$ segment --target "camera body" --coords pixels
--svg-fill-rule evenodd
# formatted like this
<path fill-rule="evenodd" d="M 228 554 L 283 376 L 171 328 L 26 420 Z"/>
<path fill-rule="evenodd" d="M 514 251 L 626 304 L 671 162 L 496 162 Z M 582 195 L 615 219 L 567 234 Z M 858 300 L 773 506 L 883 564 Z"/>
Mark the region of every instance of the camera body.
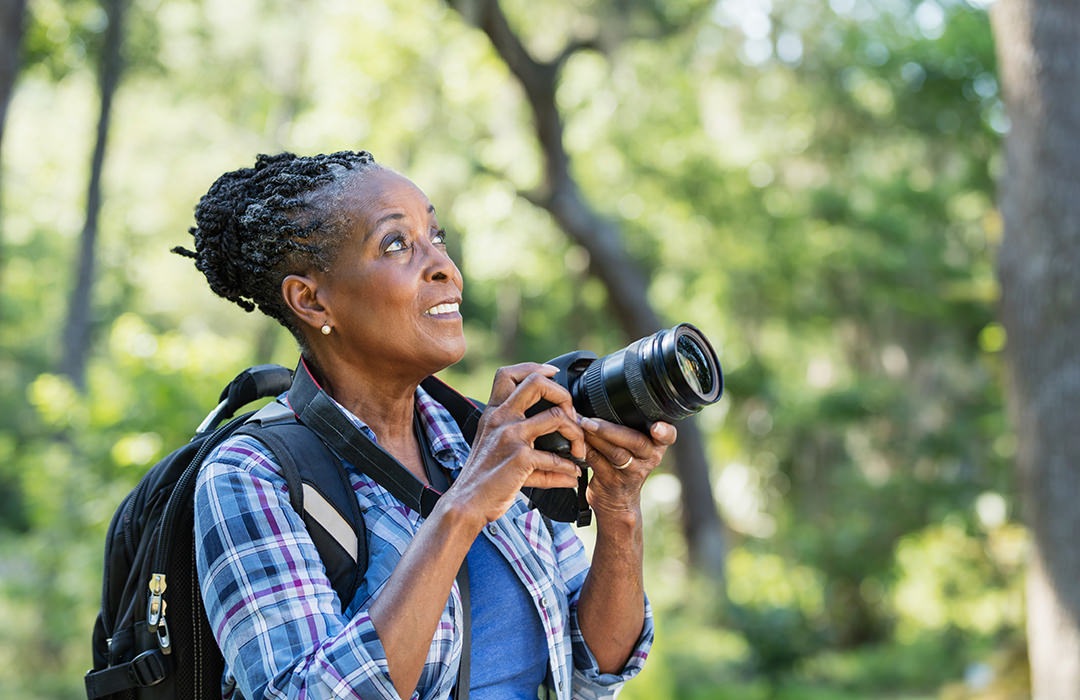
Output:
<path fill-rule="evenodd" d="M 598 358 L 596 354 L 588 351 L 579 350 L 556 357 L 545 364 L 559 367 L 559 372 L 551 379 L 568 390 L 573 398 L 574 408 L 584 415 L 592 417 L 594 414 L 586 411 L 579 405 L 574 393 L 580 382 L 582 376 L 585 372 Z M 559 433 L 550 433 L 534 440 L 534 447 L 559 454 L 570 460 L 570 442 Z M 528 410 L 528 415 L 533 415 L 552 406 L 548 401 L 540 401 Z"/>
<path fill-rule="evenodd" d="M 593 352 L 580 350 L 562 355 L 547 362 L 560 370 L 552 379 L 569 391 L 575 410 L 585 416 L 599 418 L 647 432 L 652 423 L 659 421 L 673 422 L 684 418 L 719 400 L 723 390 L 723 377 L 716 354 L 706 337 L 694 325 L 682 323 L 636 341 L 621 350 L 599 359 Z M 591 513 L 585 496 L 588 479 L 587 466 L 579 462 L 582 472 L 577 489 L 524 489 L 533 506 L 552 519 L 586 525 L 591 521 Z M 534 446 L 571 459 L 569 441 L 559 433 L 551 433 L 536 439 Z M 526 413 L 532 415 L 551 407 L 550 402 L 540 401 Z"/>

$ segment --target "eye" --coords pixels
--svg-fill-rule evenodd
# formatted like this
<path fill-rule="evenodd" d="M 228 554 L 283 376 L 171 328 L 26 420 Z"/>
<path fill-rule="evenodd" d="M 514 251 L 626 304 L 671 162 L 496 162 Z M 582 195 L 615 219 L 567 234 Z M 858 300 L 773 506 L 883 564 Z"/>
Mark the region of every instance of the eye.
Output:
<path fill-rule="evenodd" d="M 433 233 L 432 238 L 432 242 L 437 245 L 441 245 L 445 246 L 447 238 L 447 233 L 445 229 L 440 228 Z"/>
<path fill-rule="evenodd" d="M 384 253 L 391 253 L 400 252 L 408 249 L 409 245 L 403 235 L 396 234 L 384 243 L 383 250 Z"/>

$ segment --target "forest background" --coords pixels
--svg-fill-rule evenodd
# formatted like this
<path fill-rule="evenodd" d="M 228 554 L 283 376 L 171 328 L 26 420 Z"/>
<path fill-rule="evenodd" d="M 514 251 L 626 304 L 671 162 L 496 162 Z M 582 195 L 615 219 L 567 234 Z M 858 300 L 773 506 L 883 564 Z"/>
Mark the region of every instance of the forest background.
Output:
<path fill-rule="evenodd" d="M 625 698 L 1028 698 L 1024 581 L 1032 540 L 1023 518 L 1016 462 L 1018 438 L 1005 412 L 1005 341 L 995 264 L 1004 226 L 995 200 L 1008 127 L 987 3 L 974 0 L 578 0 L 574 2 L 387 0 L 377 2 L 253 0 L 7 0 L 22 12 L 21 50 L 3 130 L 0 251 L 0 515 L 0 697 L 79 698 L 100 591 L 102 541 L 113 509 L 151 463 L 188 437 L 230 377 L 251 363 L 296 361 L 294 343 L 278 326 L 214 297 L 193 265 L 168 250 L 188 243 L 193 206 L 219 173 L 250 164 L 260 152 L 365 149 L 420 184 L 438 208 L 466 282 L 467 359 L 445 375 L 465 392 L 486 397 L 495 367 L 583 348 L 605 355 L 664 324 L 692 321 L 714 342 L 725 370 L 725 398 L 683 425 L 689 445 L 646 484 L 647 584 L 658 616 L 658 640 L 644 674 L 623 693 Z"/>

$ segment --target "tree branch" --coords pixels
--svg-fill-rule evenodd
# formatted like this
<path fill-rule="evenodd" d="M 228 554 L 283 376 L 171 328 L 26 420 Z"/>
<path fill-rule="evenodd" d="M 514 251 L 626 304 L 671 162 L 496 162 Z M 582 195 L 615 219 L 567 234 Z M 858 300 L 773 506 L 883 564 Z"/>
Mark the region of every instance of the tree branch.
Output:
<path fill-rule="evenodd" d="M 589 272 L 604 284 L 617 320 L 628 337 L 634 339 L 655 333 L 664 325 L 648 299 L 648 278 L 624 248 L 621 230 L 617 223 L 594 210 L 584 198 L 571 172 L 570 158 L 563 140 L 564 127 L 555 99 L 559 71 L 572 54 L 593 44 L 589 41 L 570 42 L 553 62 L 540 62 L 534 58 L 511 28 L 497 0 L 447 0 L 469 23 L 483 31 L 524 90 L 534 118 L 534 124 L 544 159 L 545 180 L 536 192 L 521 194 L 528 200 L 548 211 L 567 235 L 589 252 Z M 723 536 L 721 520 L 712 497 L 708 466 L 700 434 L 690 418 L 680 426 L 680 437 L 675 446 L 676 468 L 683 488 L 684 524 L 692 563 L 708 575 L 719 578 L 723 571 Z"/>
<path fill-rule="evenodd" d="M 651 334 L 663 325 L 647 298 L 648 279 L 624 248 L 618 226 L 596 212 L 587 204 L 571 174 L 570 158 L 563 143 L 564 126 L 555 99 L 559 68 L 573 52 L 587 46 L 589 42 L 571 42 L 555 61 L 543 63 L 532 56 L 512 29 L 497 0 L 448 0 L 449 4 L 487 35 L 493 46 L 522 87 L 533 114 L 535 128 L 545 162 L 545 180 L 539 191 L 530 194 L 528 200 L 548 211 L 569 236 L 589 252 L 590 271 L 604 283 L 620 323 L 629 336 L 636 337 Z"/>

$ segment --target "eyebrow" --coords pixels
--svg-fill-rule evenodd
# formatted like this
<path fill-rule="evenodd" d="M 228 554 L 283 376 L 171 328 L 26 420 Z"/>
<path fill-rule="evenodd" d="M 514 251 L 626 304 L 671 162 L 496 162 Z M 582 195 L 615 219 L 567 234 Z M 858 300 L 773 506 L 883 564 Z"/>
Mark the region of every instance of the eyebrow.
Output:
<path fill-rule="evenodd" d="M 392 221 L 399 221 L 406 218 L 406 214 L 399 212 L 393 212 L 382 217 L 376 221 L 370 230 L 365 236 L 365 239 L 369 238 L 375 234 L 385 223 Z M 429 204 L 426 212 L 430 215 L 435 215 L 435 205 Z"/>

